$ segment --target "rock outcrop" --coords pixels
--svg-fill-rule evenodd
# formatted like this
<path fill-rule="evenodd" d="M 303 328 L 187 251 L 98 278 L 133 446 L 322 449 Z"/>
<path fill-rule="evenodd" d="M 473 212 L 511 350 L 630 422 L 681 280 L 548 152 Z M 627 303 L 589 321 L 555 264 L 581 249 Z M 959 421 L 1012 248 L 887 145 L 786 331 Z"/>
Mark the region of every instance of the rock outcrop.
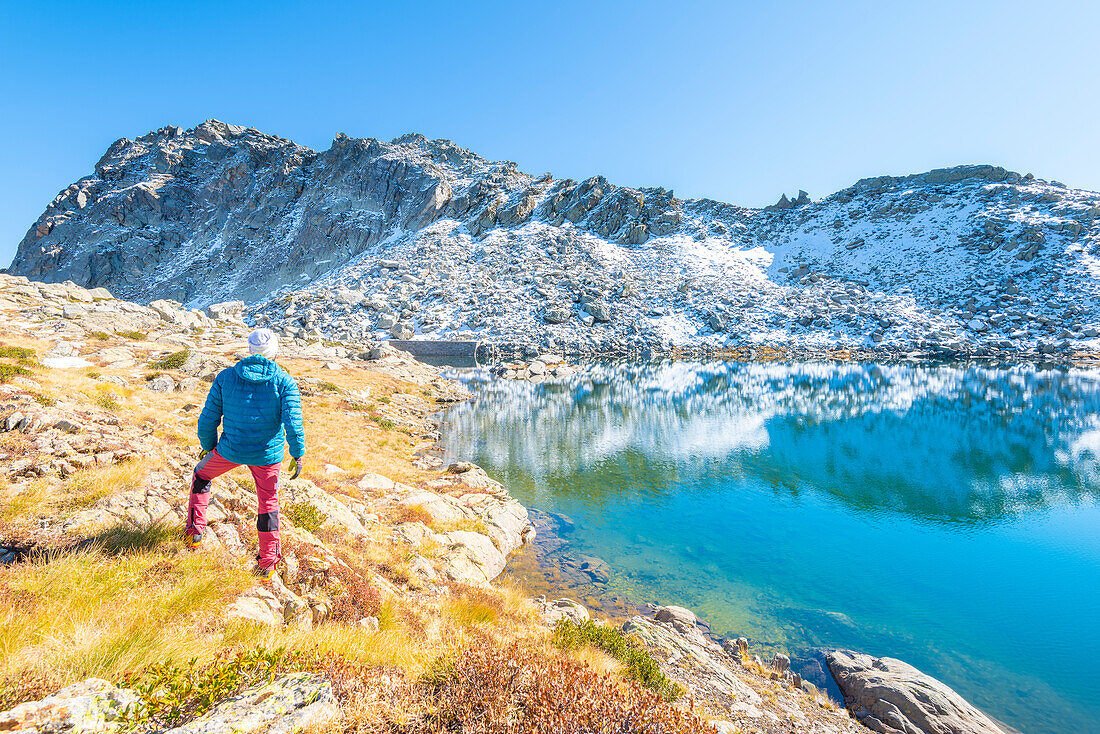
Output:
<path fill-rule="evenodd" d="M 872 730 L 884 734 L 1006 734 L 1005 730 L 943 683 L 897 659 L 881 658 L 845 650 L 835 650 L 826 653 L 826 662 L 845 699 L 845 703 L 856 719 Z"/>
<path fill-rule="evenodd" d="M 338 711 L 331 686 L 322 676 L 308 673 L 293 673 L 284 675 L 269 683 L 254 686 L 219 703 L 206 713 L 184 725 L 166 730 L 165 734 L 289 734 L 322 724 L 336 716 Z M 116 687 L 107 681 L 91 678 L 63 689 L 41 700 L 24 703 L 0 714 L 0 730 L 14 734 L 104 734 L 124 730 L 128 713 L 140 706 L 140 697 L 133 691 Z"/>
<path fill-rule="evenodd" d="M 40 700 L 23 703 L 8 711 L 0 713 L 0 731 L 16 734 L 81 734 L 94 732 L 105 733 L 119 731 L 128 708 L 137 704 L 139 698 L 133 691 L 118 688 L 106 680 L 91 678 L 62 689 Z"/>
<path fill-rule="evenodd" d="M 154 305 L 162 317 L 183 325 L 236 322 L 241 315 L 296 339 L 368 342 L 419 335 L 484 341 L 505 349 L 572 353 L 662 351 L 691 345 L 715 349 L 761 344 L 783 347 L 832 346 L 977 354 L 999 349 L 1061 355 L 1100 349 L 1100 289 L 1089 268 L 1100 244 L 1100 195 L 985 165 L 961 166 L 907 176 L 869 178 L 815 202 L 803 191 L 763 210 L 675 197 L 670 190 L 619 188 L 598 175 L 580 182 L 527 175 L 512 163 L 489 161 L 448 141 L 407 135 L 388 142 L 339 136 L 321 153 L 257 130 L 210 120 L 188 131 L 172 126 L 113 144 L 89 175 L 59 193 L 21 242 L 10 272 L 50 281 L 70 281 Z"/>
<path fill-rule="evenodd" d="M 270 683 L 252 687 L 218 704 L 207 713 L 185 725 L 167 730 L 166 734 L 286 734 L 290 734 L 323 724 L 337 715 L 338 710 L 331 686 L 322 676 L 308 673 L 292 673 L 280 677 Z"/>
<path fill-rule="evenodd" d="M 788 672 L 770 674 L 762 670 L 755 673 L 748 671 L 736 646 L 721 646 L 705 635 L 698 625 L 695 614 L 683 607 L 657 607 L 655 620 L 636 615 L 622 626 L 622 630 L 640 641 L 659 662 L 662 672 L 685 688 L 695 700 L 708 702 L 708 713 L 721 721 L 713 722 L 722 732 L 818 732 L 822 734 L 858 734 L 862 729 L 844 712 L 826 704 L 824 699 L 808 695 L 802 690 L 801 681 Z"/>

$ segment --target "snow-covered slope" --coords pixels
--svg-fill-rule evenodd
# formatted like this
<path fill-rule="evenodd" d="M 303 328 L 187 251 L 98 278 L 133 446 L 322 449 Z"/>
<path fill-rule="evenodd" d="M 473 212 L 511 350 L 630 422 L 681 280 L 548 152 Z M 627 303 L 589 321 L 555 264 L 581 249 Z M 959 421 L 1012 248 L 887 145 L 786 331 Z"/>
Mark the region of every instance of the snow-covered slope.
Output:
<path fill-rule="evenodd" d="M 681 200 L 666 190 L 617 187 L 598 176 L 579 182 L 527 175 L 508 162 L 492 162 L 446 141 L 408 135 L 388 143 L 340 136 L 321 154 L 260 131 L 209 121 L 188 131 L 172 127 L 113 144 L 91 175 L 60 193 L 21 243 L 10 273 L 104 287 L 133 300 L 168 298 L 195 305 L 236 298 L 248 301 L 253 317 L 292 337 L 371 341 L 391 334 L 467 338 L 575 352 L 764 345 L 785 347 L 930 348 L 971 352 L 1016 350 L 1066 354 L 1100 347 L 1100 306 L 1097 302 L 1100 195 L 986 166 L 965 166 L 908 176 L 869 178 L 817 202 L 804 195 L 758 211 L 707 200 Z"/>

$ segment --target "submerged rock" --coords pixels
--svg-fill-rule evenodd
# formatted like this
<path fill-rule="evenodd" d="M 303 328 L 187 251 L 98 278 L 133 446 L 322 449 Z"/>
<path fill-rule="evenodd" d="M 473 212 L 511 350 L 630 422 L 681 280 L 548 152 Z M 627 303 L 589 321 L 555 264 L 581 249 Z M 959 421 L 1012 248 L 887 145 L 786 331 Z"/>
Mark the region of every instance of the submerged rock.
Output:
<path fill-rule="evenodd" d="M 1007 734 L 1004 730 L 948 686 L 902 661 L 891 658 L 880 658 L 847 650 L 834 650 L 826 653 L 826 662 L 845 699 L 845 703 L 856 719 L 872 730 L 884 734 Z"/>

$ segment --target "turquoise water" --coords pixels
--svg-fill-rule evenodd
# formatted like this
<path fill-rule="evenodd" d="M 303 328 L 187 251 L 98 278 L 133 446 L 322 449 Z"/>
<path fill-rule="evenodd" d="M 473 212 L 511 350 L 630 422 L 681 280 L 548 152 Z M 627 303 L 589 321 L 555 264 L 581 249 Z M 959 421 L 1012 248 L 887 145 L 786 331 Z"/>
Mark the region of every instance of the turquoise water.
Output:
<path fill-rule="evenodd" d="M 600 557 L 614 568 L 609 592 L 694 608 L 718 634 L 745 635 L 758 647 L 788 651 L 810 662 L 815 648 L 838 646 L 905 660 L 948 683 L 976 705 L 1023 732 L 1100 732 L 1100 397 L 1100 373 L 1074 370 L 799 364 L 681 363 L 594 365 L 570 382 L 533 384 L 499 380 L 473 369 L 458 374 L 479 397 L 447 412 L 443 442 L 451 455 L 476 460 L 530 507 L 567 514 L 577 526 L 567 539 L 575 551 Z"/>

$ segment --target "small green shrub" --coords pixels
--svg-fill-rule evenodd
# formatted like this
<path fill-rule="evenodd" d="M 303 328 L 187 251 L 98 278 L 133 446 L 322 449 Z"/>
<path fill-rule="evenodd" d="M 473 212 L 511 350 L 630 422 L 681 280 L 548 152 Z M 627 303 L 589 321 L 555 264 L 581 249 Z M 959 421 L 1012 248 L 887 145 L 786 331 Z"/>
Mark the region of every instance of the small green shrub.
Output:
<path fill-rule="evenodd" d="M 56 405 L 56 399 L 49 395 L 41 393 L 33 393 L 33 397 L 37 403 L 46 407 L 52 407 Z"/>
<path fill-rule="evenodd" d="M 23 366 L 0 363 L 0 384 L 5 383 L 15 376 L 28 376 L 32 373 Z"/>
<path fill-rule="evenodd" d="M 128 339 L 138 341 L 144 340 L 146 338 L 146 334 L 142 332 L 134 330 L 124 330 L 120 331 L 115 331 L 116 335 Z"/>
<path fill-rule="evenodd" d="M 102 376 L 100 372 L 96 370 L 92 369 L 85 372 L 86 376 L 92 379 L 96 379 Z"/>
<path fill-rule="evenodd" d="M 102 341 L 107 341 L 111 338 L 110 335 L 105 332 L 99 331 L 95 331 L 97 332 L 92 332 L 89 336 L 95 339 Z"/>
<path fill-rule="evenodd" d="M 370 415 L 370 419 L 378 424 L 379 427 L 385 430 L 390 430 L 394 429 L 396 424 L 391 419 L 384 418 L 379 415 Z"/>
<path fill-rule="evenodd" d="M 289 503 L 285 509 L 285 513 L 295 526 L 312 533 L 318 530 L 327 519 L 327 515 L 319 511 L 315 506 L 308 502 Z"/>
<path fill-rule="evenodd" d="M 190 355 L 189 351 L 185 349 L 168 355 L 154 362 L 150 363 L 150 368 L 154 370 L 175 370 L 181 368 L 187 361 Z"/>
<path fill-rule="evenodd" d="M 141 699 L 139 703 L 126 711 L 126 728 L 132 731 L 161 730 L 176 726 L 200 716 L 219 702 L 236 694 L 247 687 L 270 682 L 280 675 L 298 668 L 300 653 L 289 652 L 283 648 L 271 650 L 261 647 L 254 650 L 217 658 L 212 662 L 198 667 L 194 658 L 182 666 L 169 663 L 155 665 L 128 676 L 121 682 L 121 686 L 133 689 Z"/>
<path fill-rule="evenodd" d="M 567 619 L 563 619 L 554 628 L 553 643 L 562 650 L 574 649 L 587 645 L 601 649 L 624 664 L 628 677 L 671 701 L 682 695 L 683 691 L 679 685 L 666 677 L 661 671 L 655 659 L 637 642 L 614 627 L 600 625 L 588 619 L 579 625 Z"/>
<path fill-rule="evenodd" d="M 13 360 L 18 363 L 23 365 L 34 366 L 39 363 L 36 353 L 32 350 L 27 348 L 14 346 L 0 346 L 0 358 Z"/>
<path fill-rule="evenodd" d="M 102 385 L 97 388 L 94 401 L 98 406 L 111 411 L 117 410 L 120 406 L 117 394 L 106 385 Z"/>
<path fill-rule="evenodd" d="M 329 381 L 321 381 L 318 386 L 322 391 L 335 393 L 340 391 L 340 388 L 336 384 Z"/>

